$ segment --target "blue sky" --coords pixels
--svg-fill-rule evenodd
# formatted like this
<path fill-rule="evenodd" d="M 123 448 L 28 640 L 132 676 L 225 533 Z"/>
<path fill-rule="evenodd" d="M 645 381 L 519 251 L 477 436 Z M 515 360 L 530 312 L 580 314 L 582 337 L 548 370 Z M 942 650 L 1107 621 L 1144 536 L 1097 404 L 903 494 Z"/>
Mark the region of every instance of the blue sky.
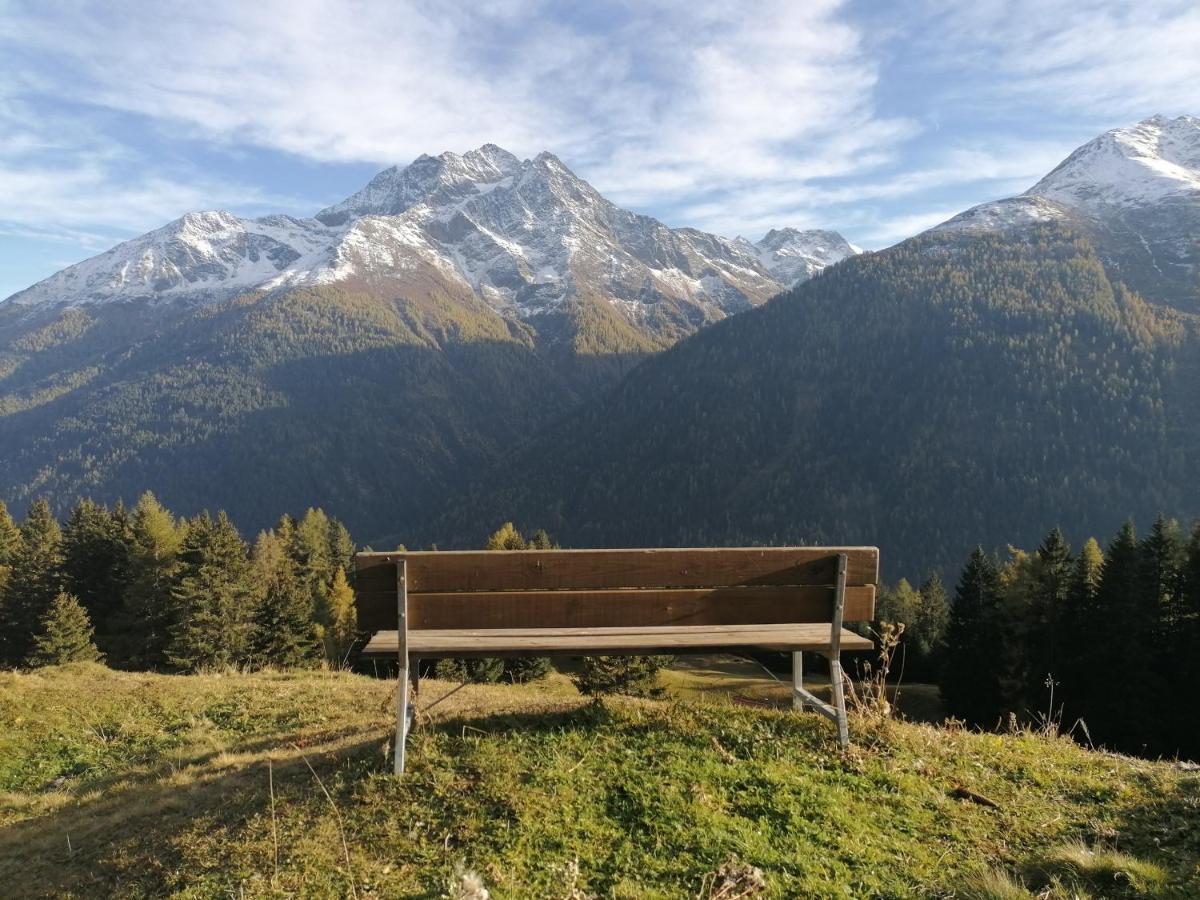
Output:
<path fill-rule="evenodd" d="M 970 0 L 861 0 L 548 2 L 317 2 L 313 0 L 82 2 L 0 0 L 0 297 L 190 210 L 220 208 L 243 214 L 310 214 L 358 189 L 382 166 L 493 141 L 524 157 L 549 148 L 610 199 L 668 222 L 757 238 L 772 226 L 832 227 L 866 248 L 885 247 L 978 202 L 1022 191 L 1077 146 L 1102 131 L 1156 114 L 1200 113 L 1200 4 L 1193 0 Z"/>

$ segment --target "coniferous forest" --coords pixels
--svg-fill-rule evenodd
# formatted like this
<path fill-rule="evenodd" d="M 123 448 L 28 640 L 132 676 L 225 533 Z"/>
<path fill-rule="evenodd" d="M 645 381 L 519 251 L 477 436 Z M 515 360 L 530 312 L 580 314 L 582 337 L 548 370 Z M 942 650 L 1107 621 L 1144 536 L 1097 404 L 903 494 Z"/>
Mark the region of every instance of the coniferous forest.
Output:
<path fill-rule="evenodd" d="M 1187 532 L 1177 522 L 1159 517 L 1142 537 L 1129 522 L 1104 546 L 1091 537 L 1074 549 L 1057 527 L 1031 553 L 1011 546 L 1003 558 L 977 547 L 951 585 L 934 570 L 915 587 L 906 578 L 880 591 L 874 628 L 903 623 L 899 663 L 892 672 L 906 682 L 937 682 L 947 715 L 984 729 L 1053 724 L 1082 742 L 1143 755 L 1200 758 L 1200 694 L 1185 688 L 1200 681 L 1200 520 Z M 352 582 L 355 544 L 344 524 L 313 507 L 298 518 L 285 515 L 248 544 L 225 512 L 180 519 L 148 492 L 131 508 L 80 501 L 61 524 L 43 499 L 32 503 L 20 524 L 0 504 L 0 665 L 22 668 L 98 659 L 115 668 L 189 672 L 226 668 L 344 667 L 354 663 L 358 638 Z M 456 679 L 526 681 L 550 670 L 544 659 L 449 661 L 432 664 L 440 676 Z M 488 538 L 487 550 L 544 550 L 558 547 L 544 530 L 526 539 L 508 522 Z M 597 657 L 576 678 L 583 686 L 604 680 L 595 674 L 614 662 Z M 653 674 L 653 659 L 633 662 Z"/>

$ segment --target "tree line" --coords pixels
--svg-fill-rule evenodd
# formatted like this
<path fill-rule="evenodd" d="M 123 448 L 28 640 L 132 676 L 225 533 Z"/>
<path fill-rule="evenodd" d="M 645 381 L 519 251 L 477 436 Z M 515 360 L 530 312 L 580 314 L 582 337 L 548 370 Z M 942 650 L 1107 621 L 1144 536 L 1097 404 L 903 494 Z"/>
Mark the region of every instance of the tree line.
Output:
<path fill-rule="evenodd" d="M 1159 516 L 1144 538 L 1127 522 L 1103 550 L 1093 537 L 1074 552 L 1059 529 L 1052 530 L 1033 553 L 1010 547 L 1004 560 L 977 547 L 960 571 L 952 603 L 935 575 L 915 590 L 906 581 L 880 594 L 877 622 L 904 622 L 905 674 L 917 680 L 937 680 L 947 713 L 972 725 L 992 727 L 1008 722 L 1057 724 L 1083 741 L 1131 753 L 1200 758 L 1200 565 L 1200 521 L 1186 534 L 1177 522 Z"/>
<path fill-rule="evenodd" d="M 317 508 L 296 519 L 286 515 L 248 545 L 225 512 L 178 518 L 148 492 L 130 509 L 119 502 L 111 508 L 85 499 L 77 503 L 61 526 L 45 500 L 36 500 L 19 526 L 0 502 L 0 665 L 19 666 L 102 659 L 114 667 L 189 672 L 225 666 L 292 667 L 344 663 L 357 637 L 353 588 L 349 581 L 355 547 L 347 528 Z"/>

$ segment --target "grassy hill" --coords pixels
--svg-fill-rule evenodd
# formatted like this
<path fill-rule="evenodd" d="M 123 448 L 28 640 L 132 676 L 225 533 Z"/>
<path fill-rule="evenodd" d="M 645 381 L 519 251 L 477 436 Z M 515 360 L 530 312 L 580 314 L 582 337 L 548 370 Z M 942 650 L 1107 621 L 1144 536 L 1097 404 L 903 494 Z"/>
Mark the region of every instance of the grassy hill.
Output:
<path fill-rule="evenodd" d="M 1045 896 L 1195 896 L 1200 890 L 1200 771 L 1088 751 L 1062 739 L 977 734 L 922 725 L 854 720 L 852 751 L 839 755 L 828 723 L 815 717 L 736 705 L 721 691 L 690 689 L 688 701 L 585 700 L 559 675 L 533 686 L 470 686 L 433 708 L 411 741 L 410 772 L 402 781 L 388 775 L 387 745 L 392 725 L 392 684 L 360 676 L 328 673 L 184 676 L 120 673 L 91 665 L 0 677 L 0 890 L 5 896 L 356 897 L 472 897 L 473 872 L 494 897 L 1029 896 L 1018 880 Z M 425 681 L 421 696 L 428 707 L 453 685 Z M 672 672 L 673 687 L 704 675 Z"/>

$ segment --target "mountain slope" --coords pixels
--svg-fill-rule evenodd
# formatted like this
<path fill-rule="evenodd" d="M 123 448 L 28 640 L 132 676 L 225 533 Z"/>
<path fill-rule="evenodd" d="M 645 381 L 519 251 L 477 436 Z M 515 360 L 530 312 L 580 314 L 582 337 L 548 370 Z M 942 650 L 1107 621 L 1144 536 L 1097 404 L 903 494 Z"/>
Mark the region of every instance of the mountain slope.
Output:
<path fill-rule="evenodd" d="M 568 544 L 580 546 L 822 542 L 876 543 L 884 548 L 887 571 L 915 575 L 923 566 L 956 563 L 976 541 L 1037 540 L 1051 525 L 1111 532 L 1124 516 L 1200 509 L 1200 490 L 1194 476 L 1200 461 L 1197 321 L 1149 305 L 1110 278 L 1088 241 L 1060 225 L 1043 225 L 1015 237 L 1001 233 L 958 235 L 937 232 L 839 265 L 761 308 L 712 327 L 639 366 L 616 389 L 542 439 L 465 501 L 443 537 L 505 517 L 549 527 Z"/>
<path fill-rule="evenodd" d="M 1019 228 L 1047 221 L 1062 221 L 1088 235 L 1113 275 L 1144 295 L 1186 311 L 1200 312 L 1200 118 L 1154 116 L 1135 125 L 1114 129 L 1081 146 L 1022 196 L 984 204 L 957 216 L 935 229 L 943 231 L 974 231 Z"/>
<path fill-rule="evenodd" d="M 310 219 L 273 216 L 250 220 L 222 212 L 193 213 L 44 280 L 0 305 L 0 498 L 21 509 L 32 496 L 48 495 L 60 511 L 82 494 L 108 501 L 153 489 L 178 510 L 223 506 L 252 528 L 266 526 L 278 512 L 320 502 L 370 539 L 389 540 L 427 522 L 443 497 L 459 489 L 463 480 L 616 380 L 639 360 L 712 321 L 759 304 L 784 287 L 753 246 L 691 229 L 674 229 L 611 204 L 548 152 L 525 162 L 491 144 L 462 155 L 445 153 L 381 172 L 362 190 Z M 788 264 L 786 278 L 801 278 L 848 251 L 837 234 L 822 233 L 821 260 L 810 238 L 796 233 L 787 252 L 808 255 L 808 268 Z"/>
<path fill-rule="evenodd" d="M 442 279 L 446 291 L 467 288 L 500 315 L 529 323 L 547 341 L 572 341 L 579 323 L 569 309 L 585 297 L 604 302 L 640 336 L 638 350 L 665 345 L 707 323 L 750 307 L 856 251 L 834 232 L 774 231 L 758 246 L 685 228 L 671 229 L 654 219 L 616 207 L 548 152 L 525 162 L 490 143 L 469 153 L 420 157 L 408 166 L 384 170 L 359 192 L 305 220 L 279 215 L 250 220 L 219 211 L 194 213 L 65 270 L 11 297 L 11 303 L 33 308 L 121 301 L 215 302 L 252 290 L 335 284 L 362 278 L 388 279 L 402 289 L 413 270 Z"/>

